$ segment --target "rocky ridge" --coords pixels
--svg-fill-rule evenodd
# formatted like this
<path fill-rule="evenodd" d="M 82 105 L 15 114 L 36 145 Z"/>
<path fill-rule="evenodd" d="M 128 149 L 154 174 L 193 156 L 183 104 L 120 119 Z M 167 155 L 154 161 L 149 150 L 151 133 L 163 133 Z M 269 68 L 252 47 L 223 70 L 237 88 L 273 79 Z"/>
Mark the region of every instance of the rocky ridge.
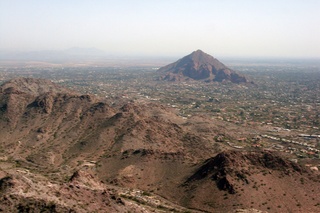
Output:
<path fill-rule="evenodd" d="M 264 211 L 273 212 L 281 211 L 312 212 L 319 210 L 318 189 L 313 188 L 319 179 L 319 174 L 307 172 L 301 165 L 290 162 L 277 153 L 262 150 L 250 152 L 244 151 L 225 151 L 231 148 L 215 142 L 214 138 L 222 132 L 222 127 L 218 128 L 212 121 L 197 117 L 186 120 L 178 116 L 174 110 L 155 103 L 136 103 L 131 101 L 119 107 L 112 106 L 96 96 L 75 93 L 43 79 L 20 79 L 7 82 L 0 87 L 0 129 L 1 167 L 4 172 L 0 179 L 0 188 L 2 195 L 1 209 L 10 209 L 16 213 L 18 207 L 61 212 L 65 211 L 88 212 L 89 209 L 118 212 L 128 211 L 141 212 L 165 212 L 174 209 L 179 212 L 189 211 L 196 212 L 231 212 L 237 209 L 250 209 L 254 212 Z M 54 188 L 51 194 L 49 184 Z M 225 130 L 225 135 L 231 138 Z M 139 204 L 142 208 L 135 207 Z"/>

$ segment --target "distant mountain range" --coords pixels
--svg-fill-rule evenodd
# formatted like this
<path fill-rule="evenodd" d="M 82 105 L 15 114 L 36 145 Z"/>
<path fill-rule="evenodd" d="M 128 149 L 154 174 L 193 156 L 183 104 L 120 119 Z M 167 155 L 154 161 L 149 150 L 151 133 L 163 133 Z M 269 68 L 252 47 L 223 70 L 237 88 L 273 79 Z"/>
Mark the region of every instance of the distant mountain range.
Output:
<path fill-rule="evenodd" d="M 84 48 L 74 47 L 64 50 L 54 50 L 32 51 L 3 51 L 5 50 L 0 51 L 0 60 L 10 60 L 33 61 L 62 61 L 83 60 L 96 60 L 108 58 L 112 57 L 112 55 L 108 54 L 102 50 L 94 48 Z"/>
<path fill-rule="evenodd" d="M 227 67 L 221 62 L 210 55 L 205 53 L 201 50 L 197 50 L 173 63 L 160 68 L 158 72 L 164 75 L 162 79 L 170 81 L 177 81 L 193 79 L 194 80 L 202 80 L 208 82 L 215 81 L 219 82 L 226 81 L 230 81 L 234 83 L 244 83 L 248 82 L 247 78 L 239 74 Z"/>

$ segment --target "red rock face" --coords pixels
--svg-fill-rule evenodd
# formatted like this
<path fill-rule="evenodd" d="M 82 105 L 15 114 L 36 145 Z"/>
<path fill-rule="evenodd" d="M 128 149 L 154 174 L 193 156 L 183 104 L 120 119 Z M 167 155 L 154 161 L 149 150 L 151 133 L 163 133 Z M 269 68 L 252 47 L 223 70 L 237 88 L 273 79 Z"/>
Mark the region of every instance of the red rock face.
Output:
<path fill-rule="evenodd" d="M 164 67 L 160 68 L 158 72 L 165 74 L 164 80 L 176 81 L 177 80 L 185 80 L 189 78 L 195 80 L 216 81 L 220 82 L 225 81 L 230 81 L 234 83 L 243 83 L 247 82 L 246 77 L 240 75 L 227 67 L 222 63 L 210 55 L 207 54 L 200 50 L 197 50 L 177 61 Z"/>

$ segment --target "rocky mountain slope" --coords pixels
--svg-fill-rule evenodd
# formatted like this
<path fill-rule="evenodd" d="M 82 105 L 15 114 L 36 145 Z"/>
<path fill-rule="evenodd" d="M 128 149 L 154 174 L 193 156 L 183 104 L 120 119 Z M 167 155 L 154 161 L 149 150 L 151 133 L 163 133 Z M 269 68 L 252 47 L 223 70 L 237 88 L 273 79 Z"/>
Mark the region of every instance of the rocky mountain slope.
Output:
<path fill-rule="evenodd" d="M 114 109 L 104 102 L 92 95 L 81 95 L 64 91 L 56 85 L 39 79 L 19 79 L 8 82 L 1 87 L 0 97 L 1 127 L 1 142 L 7 153 L 18 158 L 25 158 L 30 162 L 46 165 L 58 166 L 70 160 L 81 159 L 85 156 L 93 160 L 100 156 L 112 156 L 113 151 L 117 154 L 146 152 L 161 156 L 169 155 L 186 158 L 194 159 L 211 154 L 210 141 L 205 141 L 188 128 L 178 125 L 184 120 L 176 115 L 173 111 L 157 104 L 142 104 L 128 103 L 119 108 Z M 45 91 L 38 93 L 41 89 L 42 85 L 52 85 Z M 32 82 L 29 88 L 20 82 Z M 203 149 L 194 145 L 202 142 Z M 33 87 L 34 82 L 38 84 L 38 88 Z"/>
<path fill-rule="evenodd" d="M 180 118 L 173 109 L 154 103 L 136 103 L 130 101 L 120 106 L 112 106 L 96 96 L 79 94 L 68 90 L 46 80 L 40 79 L 21 78 L 9 81 L 0 87 L 0 167 L 2 174 L 0 181 L 1 196 L 0 209 L 18 212 L 20 208 L 25 211 L 41 210 L 55 212 L 73 212 L 103 211 L 122 212 L 126 211 L 141 212 L 165 212 L 169 211 L 184 212 L 231 212 L 237 209 L 257 209 L 270 212 L 287 211 L 302 212 L 306 210 L 313 212 L 319 210 L 319 190 L 313 187 L 319 182 L 319 174 L 310 172 L 274 153 L 265 151 L 246 152 L 224 151 L 231 148 L 215 141 L 216 136 L 222 134 L 231 139 L 234 133 L 224 127 L 223 123 L 214 122 L 210 119 L 196 116 L 187 120 Z"/>
<path fill-rule="evenodd" d="M 183 185 L 188 195 L 184 202 L 193 207 L 197 207 L 202 201 L 204 209 L 211 211 L 218 209 L 225 211 L 239 207 L 253 208 L 271 212 L 317 212 L 319 209 L 319 198 L 320 188 L 313 187 L 319 184 L 319 174 L 318 176 L 306 170 L 299 165 L 285 159 L 278 154 L 270 151 L 245 152 L 241 151 L 225 151 L 205 161 L 201 167 L 191 176 L 187 180 Z"/>
<path fill-rule="evenodd" d="M 212 133 L 212 139 L 207 141 L 197 133 L 193 124 L 180 125 L 186 121 L 176 115 L 172 110 L 157 104 L 138 104 L 130 102 L 118 108 L 114 108 L 93 95 L 81 95 L 64 89 L 48 81 L 40 79 L 15 79 L 4 84 L 0 90 L 0 136 L 1 159 L 14 163 L 18 166 L 36 173 L 46 174 L 55 179 L 63 182 L 66 176 L 71 176 L 75 170 L 85 168 L 90 170 L 94 168 L 94 174 L 97 178 L 105 183 L 111 183 L 116 186 L 138 188 L 149 190 L 157 190 L 166 192 L 166 186 L 172 184 L 170 177 L 176 176 L 175 172 L 180 170 L 181 174 L 175 178 L 180 180 L 185 172 L 189 170 L 190 165 L 200 161 L 206 156 L 210 156 L 216 152 L 216 147 L 212 145 L 215 132 Z"/>
<path fill-rule="evenodd" d="M 165 212 L 169 211 L 184 212 L 189 210 L 168 201 L 158 196 L 147 193 L 140 190 L 136 190 L 125 188 L 121 188 L 103 184 L 92 175 L 90 171 L 86 171 L 80 170 L 75 172 L 71 177 L 62 182 L 58 182 L 42 175 L 34 173 L 26 169 L 6 168 L 7 172 L 0 171 L 0 210 L 3 212 L 78 212 L 138 212 L 142 213 L 153 212 Z"/>
<path fill-rule="evenodd" d="M 178 81 L 191 79 L 196 80 L 202 80 L 208 82 L 214 81 L 221 82 L 226 81 L 230 81 L 234 83 L 243 83 L 248 82 L 247 78 L 241 75 L 230 69 L 223 64 L 219 61 L 210 55 L 205 53 L 201 50 L 197 50 L 173 63 L 160 68 L 160 69 L 157 71 L 165 76 L 161 77 L 165 80 L 174 81 Z"/>

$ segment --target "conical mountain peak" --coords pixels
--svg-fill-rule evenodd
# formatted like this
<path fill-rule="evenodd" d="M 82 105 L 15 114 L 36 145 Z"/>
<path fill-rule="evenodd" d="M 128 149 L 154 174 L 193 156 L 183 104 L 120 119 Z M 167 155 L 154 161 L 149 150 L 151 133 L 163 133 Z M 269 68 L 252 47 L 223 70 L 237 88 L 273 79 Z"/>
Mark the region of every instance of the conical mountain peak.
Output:
<path fill-rule="evenodd" d="M 187 57 L 197 62 L 209 63 L 211 61 L 215 59 L 210 55 L 206 53 L 199 49 L 200 50 L 197 50 L 191 53 L 190 55 L 186 56 Z"/>
<path fill-rule="evenodd" d="M 213 81 L 220 81 L 218 82 L 226 81 L 230 81 L 234 83 L 238 83 L 247 82 L 247 79 L 245 77 L 238 74 L 210 55 L 206 53 L 199 49 L 194 51 L 190 54 L 173 63 L 163 67 L 158 71 L 167 75 L 162 79 L 172 81 L 193 79 L 194 80 L 203 80 L 208 82 Z"/>
<path fill-rule="evenodd" d="M 199 49 L 197 50 L 192 52 L 191 55 L 208 55 L 206 53 Z"/>

